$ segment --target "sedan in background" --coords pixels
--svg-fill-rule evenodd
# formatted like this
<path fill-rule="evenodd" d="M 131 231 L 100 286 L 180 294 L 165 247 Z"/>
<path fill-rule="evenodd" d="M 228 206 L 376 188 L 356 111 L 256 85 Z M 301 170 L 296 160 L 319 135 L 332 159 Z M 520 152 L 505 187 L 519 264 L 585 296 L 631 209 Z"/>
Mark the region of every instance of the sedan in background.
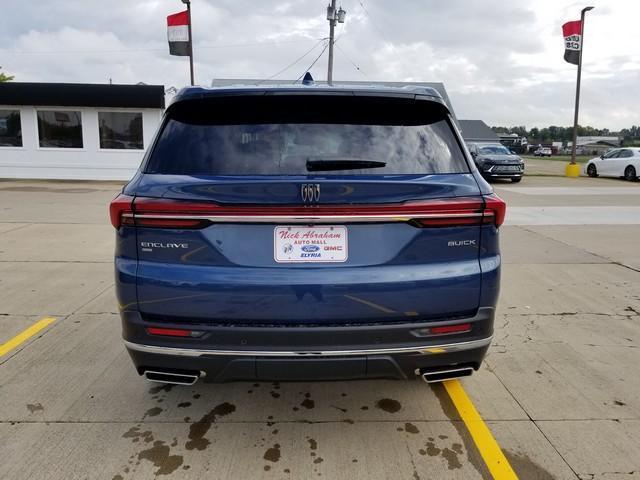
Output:
<path fill-rule="evenodd" d="M 545 156 L 550 157 L 552 156 L 552 150 L 549 148 L 541 147 L 534 151 L 534 156 L 538 156 L 543 157 Z"/>
<path fill-rule="evenodd" d="M 480 172 L 485 179 L 502 178 L 508 178 L 515 183 L 521 181 L 525 168 L 523 159 L 501 144 L 485 143 L 487 144 L 475 143 L 470 143 L 467 145 L 477 167 Z"/>
<path fill-rule="evenodd" d="M 617 149 L 612 149 L 602 156 L 594 158 L 588 161 L 585 167 L 586 174 L 591 177 L 599 177 L 597 176 L 623 178 L 629 181 L 637 181 L 640 170 L 640 148 L 619 148 Z"/>

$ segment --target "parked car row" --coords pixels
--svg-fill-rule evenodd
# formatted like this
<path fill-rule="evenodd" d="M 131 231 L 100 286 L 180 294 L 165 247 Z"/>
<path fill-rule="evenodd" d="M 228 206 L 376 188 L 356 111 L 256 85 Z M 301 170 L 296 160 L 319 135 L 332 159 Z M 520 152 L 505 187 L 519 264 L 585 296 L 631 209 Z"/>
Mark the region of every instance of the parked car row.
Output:
<path fill-rule="evenodd" d="M 597 176 L 623 178 L 629 181 L 636 181 L 640 172 L 640 148 L 619 148 L 610 150 L 605 154 L 588 161 L 585 167 L 585 173 L 590 177 L 599 177 Z"/>

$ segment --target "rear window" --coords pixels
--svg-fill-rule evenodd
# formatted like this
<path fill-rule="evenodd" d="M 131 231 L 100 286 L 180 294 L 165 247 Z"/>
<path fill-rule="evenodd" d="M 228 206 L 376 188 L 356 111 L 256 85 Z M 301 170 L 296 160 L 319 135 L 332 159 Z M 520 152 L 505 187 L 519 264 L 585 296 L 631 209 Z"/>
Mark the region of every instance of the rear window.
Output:
<path fill-rule="evenodd" d="M 338 175 L 439 174 L 468 172 L 469 168 L 454 135 L 446 110 L 432 102 L 403 99 L 388 99 L 364 97 L 271 97 L 228 98 L 211 101 L 185 102 L 170 109 L 158 139 L 145 168 L 145 173 L 188 175 Z"/>

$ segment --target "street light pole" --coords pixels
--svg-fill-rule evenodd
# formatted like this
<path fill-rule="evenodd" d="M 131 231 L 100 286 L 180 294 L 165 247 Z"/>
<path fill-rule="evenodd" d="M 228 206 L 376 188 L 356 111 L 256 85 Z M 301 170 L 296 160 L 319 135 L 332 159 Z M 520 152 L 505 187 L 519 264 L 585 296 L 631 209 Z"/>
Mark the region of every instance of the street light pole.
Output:
<path fill-rule="evenodd" d="M 182 0 L 182 3 L 186 4 L 187 9 L 188 21 L 188 37 L 189 49 L 190 71 L 190 78 L 191 86 L 195 85 L 194 80 L 193 52 L 192 27 L 191 22 L 192 24 L 191 15 L 190 0 Z"/>
<path fill-rule="evenodd" d="M 582 61 L 584 45 L 584 26 L 586 13 L 595 7 L 589 6 L 581 10 L 581 30 L 580 45 L 579 58 L 577 72 L 577 76 L 575 100 L 574 119 L 573 134 L 572 143 L 571 160 L 570 165 L 576 165 L 576 151 L 579 105 L 581 82 Z"/>
<path fill-rule="evenodd" d="M 344 23 L 346 12 L 341 6 L 336 12 L 336 0 L 331 0 L 331 4 L 327 5 L 327 19 L 330 25 L 329 38 L 328 68 L 327 79 L 328 85 L 332 85 L 333 75 L 332 77 L 333 69 L 334 47 L 334 34 L 336 23 Z"/>

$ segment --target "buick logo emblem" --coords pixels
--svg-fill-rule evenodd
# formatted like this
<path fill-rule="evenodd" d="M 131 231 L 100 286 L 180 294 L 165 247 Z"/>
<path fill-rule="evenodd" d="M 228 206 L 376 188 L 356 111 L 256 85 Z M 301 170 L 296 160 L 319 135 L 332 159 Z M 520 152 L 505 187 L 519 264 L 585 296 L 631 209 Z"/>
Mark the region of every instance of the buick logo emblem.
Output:
<path fill-rule="evenodd" d="M 308 203 L 314 202 L 318 202 L 320 197 L 320 184 L 301 184 L 301 195 L 303 202 Z"/>

